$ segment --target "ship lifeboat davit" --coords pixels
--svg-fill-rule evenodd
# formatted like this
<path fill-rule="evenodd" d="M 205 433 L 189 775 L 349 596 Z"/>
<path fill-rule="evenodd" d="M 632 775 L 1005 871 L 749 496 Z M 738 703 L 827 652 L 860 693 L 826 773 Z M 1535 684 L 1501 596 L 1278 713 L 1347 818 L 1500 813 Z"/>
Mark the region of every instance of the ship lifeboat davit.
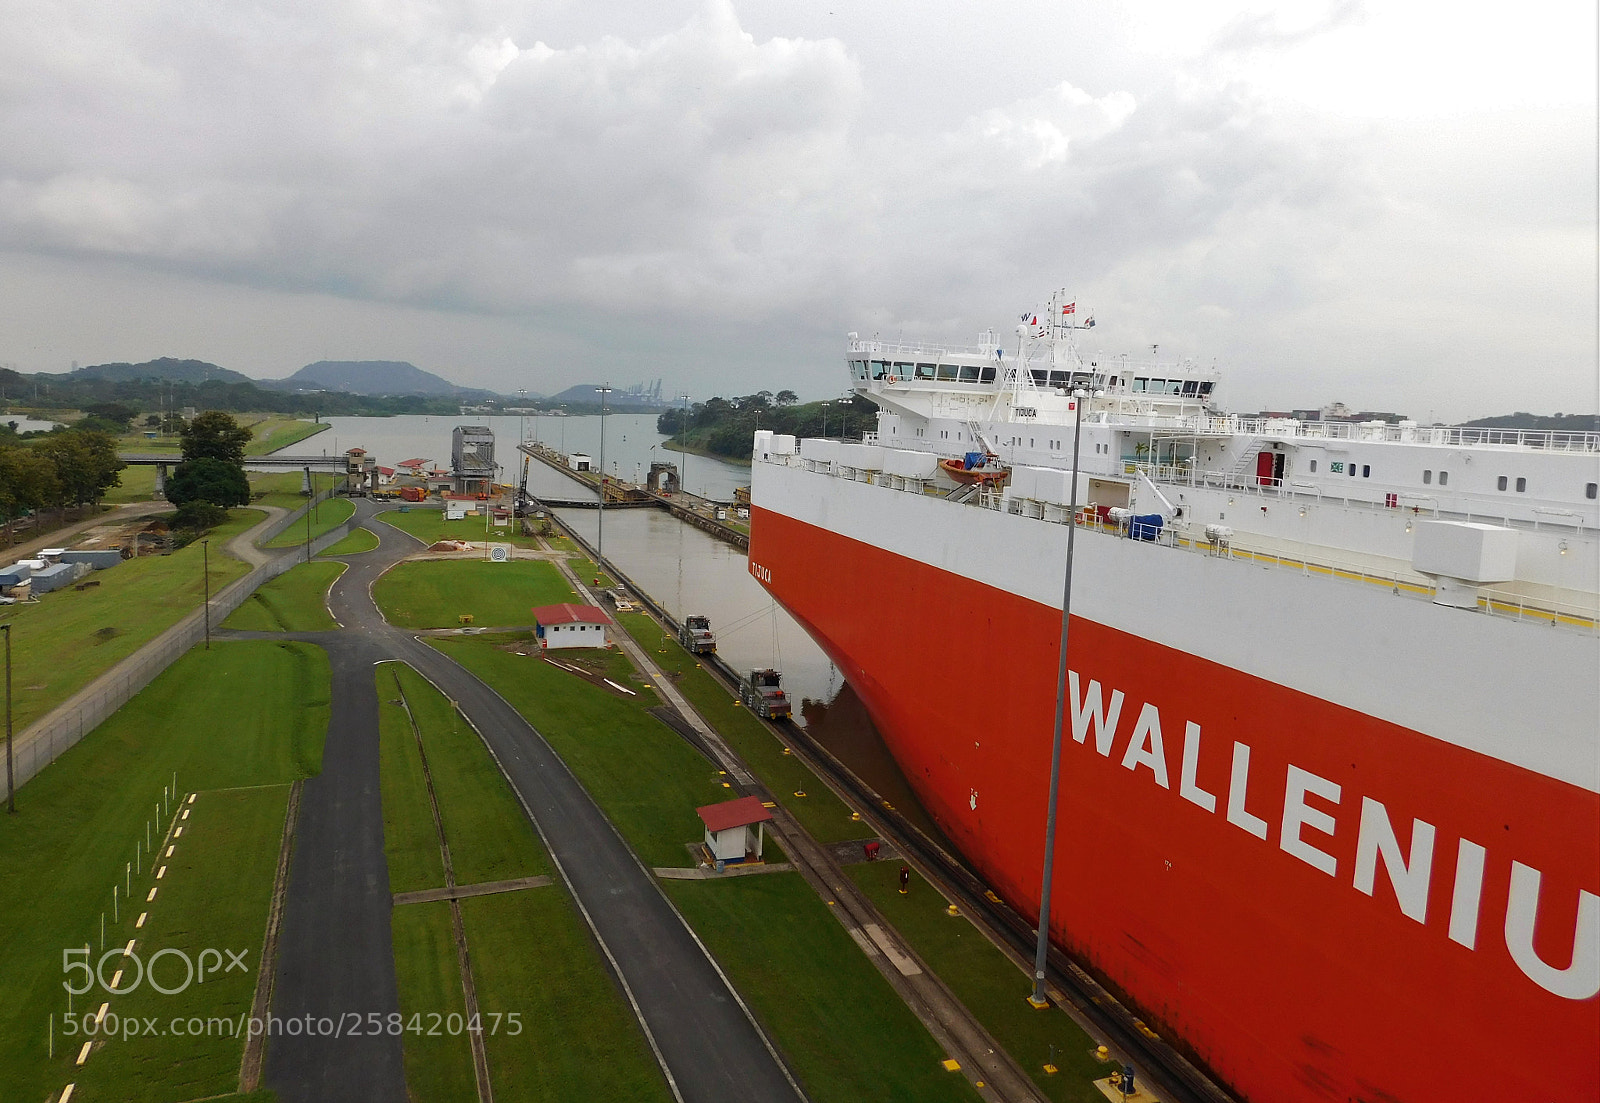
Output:
<path fill-rule="evenodd" d="M 998 486 L 1004 483 L 1010 474 L 1009 469 L 1000 467 L 994 463 L 996 458 L 985 453 L 971 452 L 959 459 L 940 459 L 939 466 L 948 477 L 964 485 L 981 484 L 991 486 Z"/>

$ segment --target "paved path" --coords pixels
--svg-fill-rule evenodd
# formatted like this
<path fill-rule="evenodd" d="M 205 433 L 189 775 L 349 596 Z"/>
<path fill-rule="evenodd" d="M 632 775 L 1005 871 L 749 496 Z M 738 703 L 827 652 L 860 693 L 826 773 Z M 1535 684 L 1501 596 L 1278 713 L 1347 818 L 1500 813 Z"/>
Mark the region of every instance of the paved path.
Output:
<path fill-rule="evenodd" d="M 389 565 L 423 545 L 388 525 L 370 521 L 374 506 L 363 501 L 353 522 L 379 534 L 379 549 L 345 558 L 352 564 L 330 590 L 329 606 L 344 631 L 293 635 L 327 647 L 333 667 L 333 710 L 320 775 L 305 783 L 272 1009 L 279 1018 L 385 1015 L 398 1010 L 389 922 L 390 896 L 382 839 L 374 663 L 394 658 L 406 660 L 456 702 L 500 762 L 613 969 L 677 1098 L 688 1103 L 803 1099 L 794 1080 L 721 971 L 607 818 L 542 737 L 499 695 L 433 647 L 384 623 L 370 597 L 370 583 Z M 301 1037 L 273 1038 L 267 1054 L 267 1083 L 287 1103 L 318 1100 L 406 1100 L 399 1039 L 387 1037 Z"/>
<path fill-rule="evenodd" d="M 64 546 L 74 536 L 90 528 L 110 523 L 121 523 L 146 513 L 169 513 L 172 507 L 163 501 L 147 501 L 120 505 L 90 518 L 60 528 L 0 550 L 0 556 L 5 556 L 7 563 L 30 557 L 41 548 Z"/>

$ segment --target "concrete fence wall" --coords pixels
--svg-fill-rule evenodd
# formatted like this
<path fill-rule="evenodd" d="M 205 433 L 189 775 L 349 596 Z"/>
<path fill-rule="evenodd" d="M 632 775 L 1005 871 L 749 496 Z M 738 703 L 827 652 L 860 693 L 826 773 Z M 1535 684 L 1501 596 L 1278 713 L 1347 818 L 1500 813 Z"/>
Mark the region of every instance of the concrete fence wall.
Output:
<path fill-rule="evenodd" d="M 205 610 L 198 609 L 107 671 L 74 696 L 15 736 L 13 743 L 14 784 L 19 788 L 100 724 L 205 636 Z M 214 628 L 245 602 L 259 587 L 307 559 L 305 546 L 288 549 L 212 595 L 209 603 L 211 624 Z M 348 536 L 352 523 L 347 521 L 312 541 L 310 548 L 313 556 Z M 309 505 L 269 525 L 256 540 L 266 544 L 302 518 Z"/>

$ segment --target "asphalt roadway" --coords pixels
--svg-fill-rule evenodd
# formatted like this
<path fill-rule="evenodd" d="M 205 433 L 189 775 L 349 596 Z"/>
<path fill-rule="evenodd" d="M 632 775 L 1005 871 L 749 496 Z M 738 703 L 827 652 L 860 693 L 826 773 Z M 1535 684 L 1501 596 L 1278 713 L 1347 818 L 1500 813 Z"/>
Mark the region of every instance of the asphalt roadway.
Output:
<path fill-rule="evenodd" d="M 268 1040 L 264 1080 L 287 1103 L 407 1100 L 400 1037 L 371 1028 L 399 1010 L 390 928 L 391 897 L 383 848 L 375 664 L 394 659 L 406 660 L 456 702 L 495 755 L 543 839 L 644 1032 L 675 1097 L 688 1103 L 804 1099 L 798 1084 L 712 958 L 667 899 L 656 881 L 545 740 L 496 693 L 443 654 L 383 621 L 370 596 L 370 584 L 389 566 L 422 546 L 410 536 L 372 519 L 376 506 L 363 500 L 351 524 L 377 533 L 379 549 L 345 558 L 351 565 L 330 591 L 329 604 L 341 631 L 279 635 L 324 646 L 332 664 L 332 708 L 321 773 L 304 784 L 294 843 L 271 1010 L 281 1026 L 298 1019 L 300 1033 L 274 1033 Z M 319 1029 L 306 1033 L 307 1016 Z"/>

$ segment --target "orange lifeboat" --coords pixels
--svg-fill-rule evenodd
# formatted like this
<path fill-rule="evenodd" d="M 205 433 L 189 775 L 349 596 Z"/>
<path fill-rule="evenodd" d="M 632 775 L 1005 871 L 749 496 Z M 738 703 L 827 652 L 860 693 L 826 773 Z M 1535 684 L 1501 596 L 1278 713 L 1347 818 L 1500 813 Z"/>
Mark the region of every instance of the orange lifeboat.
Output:
<path fill-rule="evenodd" d="M 966 459 L 941 459 L 939 463 L 941 470 L 956 482 L 968 485 L 977 484 L 999 486 L 1009 477 L 1009 469 L 987 466 L 986 462 L 981 465 L 968 466 Z"/>

